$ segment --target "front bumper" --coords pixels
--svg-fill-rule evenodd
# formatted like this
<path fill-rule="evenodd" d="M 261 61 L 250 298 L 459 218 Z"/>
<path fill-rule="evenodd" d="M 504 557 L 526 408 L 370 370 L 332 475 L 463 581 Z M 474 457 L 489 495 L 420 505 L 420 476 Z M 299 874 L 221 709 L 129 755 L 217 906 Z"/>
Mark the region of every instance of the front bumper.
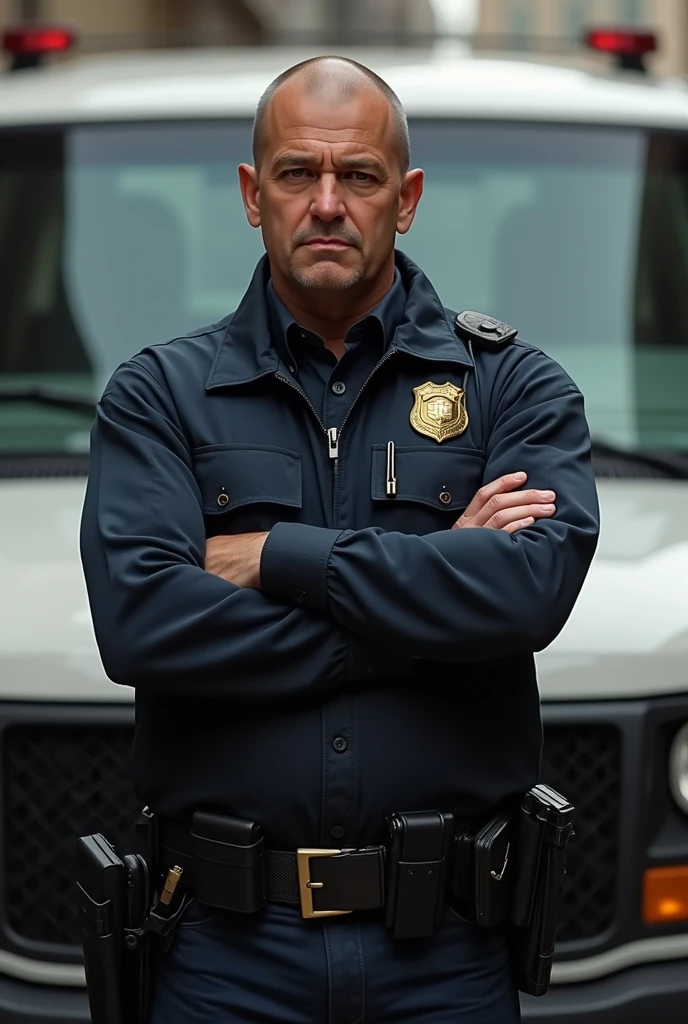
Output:
<path fill-rule="evenodd" d="M 684 1024 L 688 1019 L 688 961 L 680 960 L 675 962 L 650 964 L 626 970 L 603 979 L 572 985 L 552 986 L 546 996 L 539 998 L 521 996 L 523 1019 L 526 1024 L 622 1024 Z"/>
<path fill-rule="evenodd" d="M 88 1024 L 91 1021 L 85 989 L 64 988 L 32 984 L 0 976 L 0 1024 Z"/>

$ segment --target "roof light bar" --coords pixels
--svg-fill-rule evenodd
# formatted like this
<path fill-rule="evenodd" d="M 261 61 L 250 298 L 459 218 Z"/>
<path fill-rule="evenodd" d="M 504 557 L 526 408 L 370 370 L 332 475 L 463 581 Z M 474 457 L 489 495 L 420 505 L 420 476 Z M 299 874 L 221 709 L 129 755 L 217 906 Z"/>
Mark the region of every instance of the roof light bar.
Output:
<path fill-rule="evenodd" d="M 643 58 L 649 53 L 655 52 L 658 48 L 658 42 L 656 33 L 647 30 L 607 27 L 596 27 L 588 30 L 583 37 L 587 48 L 600 52 L 606 52 L 614 55 L 617 59 L 618 66 L 627 70 L 645 71 Z"/>
<path fill-rule="evenodd" d="M 18 25 L 6 29 L 2 34 L 2 50 L 13 57 L 12 70 L 40 65 L 42 57 L 51 54 L 66 52 L 73 47 L 76 41 L 76 33 L 71 29 L 57 26 L 31 25 Z"/>

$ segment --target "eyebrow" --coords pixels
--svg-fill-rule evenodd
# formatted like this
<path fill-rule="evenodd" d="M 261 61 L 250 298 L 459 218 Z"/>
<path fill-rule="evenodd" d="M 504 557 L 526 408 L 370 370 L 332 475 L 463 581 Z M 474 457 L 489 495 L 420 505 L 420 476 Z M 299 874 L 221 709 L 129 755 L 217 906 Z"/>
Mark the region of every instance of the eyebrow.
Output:
<path fill-rule="evenodd" d="M 289 152 L 283 154 L 276 159 L 272 168 L 274 174 L 286 169 L 297 167 L 315 167 L 321 165 L 321 159 L 318 155 L 307 152 Z M 385 165 L 375 157 L 363 155 L 359 156 L 353 155 L 342 157 L 338 164 L 343 168 L 348 169 L 370 170 L 375 172 L 383 178 L 387 173 Z"/>

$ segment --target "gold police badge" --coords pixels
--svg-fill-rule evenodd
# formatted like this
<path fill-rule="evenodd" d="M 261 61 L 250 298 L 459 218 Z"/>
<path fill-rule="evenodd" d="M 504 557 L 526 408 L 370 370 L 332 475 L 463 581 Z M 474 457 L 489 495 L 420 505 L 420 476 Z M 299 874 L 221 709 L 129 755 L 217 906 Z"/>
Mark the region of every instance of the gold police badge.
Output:
<path fill-rule="evenodd" d="M 418 433 L 435 439 L 438 443 L 462 434 L 468 427 L 469 420 L 465 405 L 465 391 L 448 382 L 442 385 L 428 382 L 421 386 L 414 388 L 415 402 L 410 414 L 410 424 Z"/>

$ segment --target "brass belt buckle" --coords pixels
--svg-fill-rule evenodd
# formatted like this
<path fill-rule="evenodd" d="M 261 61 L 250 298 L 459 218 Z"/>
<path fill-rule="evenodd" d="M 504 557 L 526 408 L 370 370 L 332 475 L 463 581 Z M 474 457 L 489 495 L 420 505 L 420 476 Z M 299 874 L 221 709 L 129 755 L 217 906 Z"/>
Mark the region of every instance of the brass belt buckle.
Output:
<path fill-rule="evenodd" d="M 325 888 L 323 882 L 310 882 L 310 859 L 317 857 L 331 857 L 341 853 L 340 849 L 317 849 L 301 848 L 297 851 L 297 861 L 299 884 L 301 913 L 304 919 L 337 916 L 353 913 L 351 910 L 332 910 L 318 911 L 313 909 L 313 889 Z"/>

